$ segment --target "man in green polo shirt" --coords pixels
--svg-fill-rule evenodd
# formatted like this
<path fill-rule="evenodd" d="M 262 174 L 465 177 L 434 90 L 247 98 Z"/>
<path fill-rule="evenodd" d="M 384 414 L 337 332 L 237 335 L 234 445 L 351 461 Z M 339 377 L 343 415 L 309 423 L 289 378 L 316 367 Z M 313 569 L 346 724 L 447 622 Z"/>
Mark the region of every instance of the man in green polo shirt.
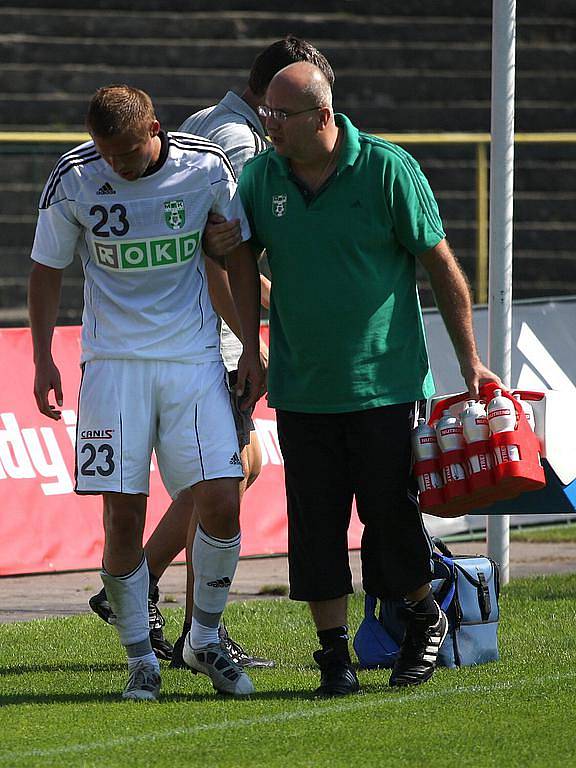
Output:
<path fill-rule="evenodd" d="M 416 284 L 416 258 L 426 268 L 471 396 L 477 396 L 480 382 L 498 378 L 481 363 L 475 348 L 468 285 L 446 241 L 437 205 L 427 182 L 414 159 L 399 147 L 358 131 L 344 115 L 333 115 L 330 85 L 319 70 L 308 63 L 296 63 L 280 71 L 271 82 L 264 107 L 259 108 L 274 147 L 246 163 L 240 181 L 241 196 L 250 223 L 255 251 L 266 248 L 271 271 L 269 404 L 277 409 L 278 432 L 285 465 L 289 528 L 290 598 L 309 602 L 322 648 L 313 654 L 321 670 L 320 695 L 344 695 L 360 688 L 348 651 L 347 595 L 353 591 L 346 544 L 353 497 L 365 528 L 362 541 L 363 584 L 366 592 L 381 598 L 404 598 L 406 635 L 390 679 L 392 687 L 426 682 L 434 672 L 439 647 L 447 632 L 447 620 L 431 594 L 430 548 L 418 510 L 410 496 L 410 433 L 418 401 L 434 393 Z M 234 258 L 227 260 L 231 283 L 239 281 L 246 265 Z"/>

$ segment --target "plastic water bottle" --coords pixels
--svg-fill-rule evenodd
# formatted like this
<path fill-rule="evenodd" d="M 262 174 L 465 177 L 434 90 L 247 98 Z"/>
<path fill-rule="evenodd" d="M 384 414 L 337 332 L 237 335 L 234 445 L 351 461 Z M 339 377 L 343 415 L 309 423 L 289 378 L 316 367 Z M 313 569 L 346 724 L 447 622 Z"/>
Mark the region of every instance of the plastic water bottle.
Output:
<path fill-rule="evenodd" d="M 487 410 L 487 414 L 490 431 L 493 435 L 504 432 L 513 432 L 516 427 L 516 411 L 513 404 L 510 399 L 502 395 L 501 390 L 496 389 L 492 400 L 488 403 Z M 496 445 L 494 456 L 497 464 L 501 464 L 514 461 L 520 461 L 520 453 L 517 445 Z"/>
<path fill-rule="evenodd" d="M 533 431 L 535 431 L 535 421 L 533 409 L 529 401 L 522 399 L 520 394 L 514 394 L 513 396 L 520 404 L 523 410 L 528 424 Z"/>
<path fill-rule="evenodd" d="M 484 403 L 470 400 L 466 402 L 466 406 L 462 413 L 461 417 L 464 439 L 467 445 L 471 445 L 476 443 L 489 441 L 490 431 L 486 411 Z M 490 451 L 487 445 L 485 451 L 467 457 L 468 466 L 470 474 L 475 474 L 479 472 L 491 469 L 493 464 Z"/>
<path fill-rule="evenodd" d="M 439 454 L 439 449 L 437 440 L 436 431 L 423 418 L 419 418 L 418 423 L 412 432 L 412 447 L 415 460 L 419 461 L 437 458 Z"/>
<path fill-rule="evenodd" d="M 436 434 L 435 430 L 427 424 L 426 419 L 420 418 L 417 425 L 412 432 L 412 448 L 415 461 L 414 472 L 420 492 L 429 491 L 433 489 L 439 489 L 443 487 L 443 483 L 437 462 L 439 451 Z M 419 465 L 420 462 L 429 462 L 429 465 Z"/>
<path fill-rule="evenodd" d="M 445 454 L 455 451 L 463 451 L 464 447 L 464 440 L 462 423 L 459 418 L 452 416 L 449 410 L 445 410 L 436 427 L 437 442 L 441 452 Z M 464 481 L 466 477 L 464 467 L 459 459 L 456 456 L 453 462 L 443 465 L 443 478 L 445 485 L 460 481 Z"/>

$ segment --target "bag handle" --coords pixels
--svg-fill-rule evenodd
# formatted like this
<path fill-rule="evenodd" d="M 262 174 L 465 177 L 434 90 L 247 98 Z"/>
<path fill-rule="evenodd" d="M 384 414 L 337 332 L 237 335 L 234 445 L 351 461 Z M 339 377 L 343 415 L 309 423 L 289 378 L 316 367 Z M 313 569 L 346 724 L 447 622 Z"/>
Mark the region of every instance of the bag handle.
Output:
<path fill-rule="evenodd" d="M 521 399 L 529 401 L 539 401 L 543 399 L 545 395 L 545 392 L 530 391 L 526 390 L 514 390 L 511 395 L 515 395 L 517 394 L 521 395 Z"/>
<path fill-rule="evenodd" d="M 375 618 L 377 602 L 377 599 L 371 595 L 365 594 L 365 599 L 364 603 L 365 615 L 367 617 L 373 617 Z"/>
<path fill-rule="evenodd" d="M 443 411 L 451 406 L 469 399 L 469 393 L 466 392 L 453 395 L 437 402 L 432 411 L 428 421 L 428 425 L 433 426 L 440 418 Z"/>
<path fill-rule="evenodd" d="M 448 584 L 448 588 L 446 589 L 439 602 L 440 608 L 444 611 L 446 611 L 454 599 L 456 590 L 456 578 L 455 565 L 454 561 L 451 557 L 447 557 L 441 554 L 433 553 L 432 557 L 438 562 L 445 566 L 448 572 L 448 576 L 444 579 L 445 585 Z M 437 598 L 441 596 L 438 594 Z"/>
<path fill-rule="evenodd" d="M 433 536 L 431 540 L 434 545 L 442 554 L 449 558 L 453 558 L 454 557 L 452 552 L 441 538 Z"/>
<path fill-rule="evenodd" d="M 440 419 L 443 411 L 451 406 L 470 399 L 469 392 L 464 392 L 453 395 L 438 401 L 431 412 L 428 424 L 431 426 Z M 481 385 L 479 389 L 480 399 L 484 400 L 487 402 L 492 398 L 495 390 L 500 389 L 504 395 L 514 402 L 516 411 L 523 411 L 518 402 L 512 397 L 512 393 L 503 388 L 493 381 L 488 381 Z M 514 393 L 528 396 L 523 399 L 534 400 L 539 400 L 543 398 L 545 394 L 532 391 L 525 391 L 515 390 Z"/>

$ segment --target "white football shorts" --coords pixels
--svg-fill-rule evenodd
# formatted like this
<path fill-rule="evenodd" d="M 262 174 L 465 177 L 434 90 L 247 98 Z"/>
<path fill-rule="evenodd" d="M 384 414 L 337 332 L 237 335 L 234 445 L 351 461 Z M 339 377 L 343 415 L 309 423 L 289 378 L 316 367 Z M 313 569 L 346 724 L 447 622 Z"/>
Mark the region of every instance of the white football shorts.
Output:
<path fill-rule="evenodd" d="M 222 362 L 209 362 L 196 364 L 167 361 L 120 359 L 90 360 L 84 364 L 79 400 L 76 448 L 76 492 L 90 494 L 108 492 L 148 495 L 151 454 L 154 449 L 164 485 L 172 498 L 185 488 L 204 480 L 228 477 L 243 478 L 238 441 Z"/>

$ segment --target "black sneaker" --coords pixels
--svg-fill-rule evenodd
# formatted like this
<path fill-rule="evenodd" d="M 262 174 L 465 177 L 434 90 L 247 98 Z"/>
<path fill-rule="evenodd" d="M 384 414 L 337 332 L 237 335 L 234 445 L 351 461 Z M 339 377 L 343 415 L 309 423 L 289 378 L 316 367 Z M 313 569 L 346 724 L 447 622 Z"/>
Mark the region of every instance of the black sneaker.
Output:
<path fill-rule="evenodd" d="M 173 648 L 172 657 L 170 663 L 170 668 L 183 669 L 187 669 L 193 673 L 196 673 L 196 670 L 190 668 L 184 661 L 182 653 L 187 633 L 183 633 L 175 642 Z"/>
<path fill-rule="evenodd" d="M 439 616 L 432 624 L 428 615 L 407 611 L 407 622 L 405 636 L 391 674 L 389 685 L 393 687 L 402 687 L 422 684 L 430 679 L 436 667 L 437 659 L 440 647 L 446 636 L 448 629 L 448 620 L 443 611 L 439 609 Z"/>
<path fill-rule="evenodd" d="M 158 586 L 156 586 L 151 597 L 148 601 L 148 607 L 150 634 L 150 639 L 153 650 L 158 659 L 166 661 L 171 661 L 173 653 L 173 645 L 164 637 L 163 630 L 165 623 L 165 619 L 158 608 L 159 594 Z"/>
<path fill-rule="evenodd" d="M 327 697 L 343 696 L 355 693 L 360 690 L 360 685 L 355 671 L 350 662 L 338 658 L 333 658 L 333 654 L 325 650 L 321 649 L 313 652 L 313 657 L 321 670 L 321 683 L 314 693 L 318 696 Z"/>
<path fill-rule="evenodd" d="M 237 664 L 243 668 L 275 668 L 275 661 L 260 657 L 252 656 L 245 651 L 242 646 L 231 638 L 223 621 L 219 624 L 218 633 L 220 641 L 225 647 L 230 658 Z"/>
<path fill-rule="evenodd" d="M 112 610 L 110 603 L 108 601 L 104 587 L 100 592 L 90 598 L 89 603 L 90 608 L 102 619 L 107 623 L 113 625 L 116 621 L 116 617 Z"/>
<path fill-rule="evenodd" d="M 165 624 L 165 620 L 157 606 L 159 599 L 159 591 L 157 585 L 151 597 L 148 601 L 148 607 L 150 634 L 150 641 L 155 654 L 160 660 L 171 661 L 173 649 L 172 644 L 163 636 L 163 628 Z M 116 621 L 116 617 L 109 602 L 104 587 L 100 592 L 90 598 L 89 603 L 90 608 L 102 619 L 107 623 L 113 625 Z"/>

